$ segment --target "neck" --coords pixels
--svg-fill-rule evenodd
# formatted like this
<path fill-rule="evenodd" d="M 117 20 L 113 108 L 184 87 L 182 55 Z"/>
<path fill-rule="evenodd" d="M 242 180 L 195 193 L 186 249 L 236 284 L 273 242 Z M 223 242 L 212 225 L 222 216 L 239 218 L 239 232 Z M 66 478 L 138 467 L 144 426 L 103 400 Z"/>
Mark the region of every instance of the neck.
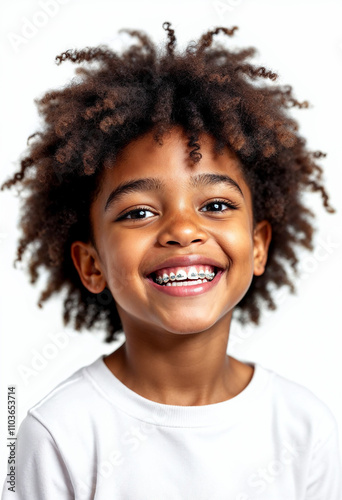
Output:
<path fill-rule="evenodd" d="M 118 379 L 135 392 L 146 398 L 163 404 L 187 406 L 195 406 L 211 404 L 227 400 L 235 396 L 244 389 L 251 379 L 253 372 L 253 368 L 227 355 L 227 348 L 231 315 L 224 317 L 211 328 L 202 332 L 191 334 L 176 334 L 168 332 L 155 332 L 135 328 L 127 322 L 123 324 L 126 340 L 122 346 L 105 359 L 105 363 Z"/>

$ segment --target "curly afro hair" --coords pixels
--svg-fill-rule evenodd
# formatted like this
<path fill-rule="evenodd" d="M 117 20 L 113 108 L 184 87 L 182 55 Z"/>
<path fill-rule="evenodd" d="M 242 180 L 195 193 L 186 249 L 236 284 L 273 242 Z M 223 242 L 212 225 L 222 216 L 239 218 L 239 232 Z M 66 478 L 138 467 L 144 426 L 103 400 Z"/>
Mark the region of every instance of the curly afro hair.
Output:
<path fill-rule="evenodd" d="M 143 31 L 124 29 L 136 42 L 118 54 L 106 46 L 65 51 L 56 57 L 57 65 L 67 60 L 77 63 L 88 63 L 76 68 L 76 77 L 65 87 L 49 92 L 35 101 L 44 120 L 43 129 L 30 136 L 26 155 L 21 161 L 21 169 L 0 188 L 8 188 L 19 183 L 26 196 L 22 202 L 21 233 L 15 262 L 20 261 L 28 251 L 27 269 L 32 283 L 36 282 L 42 268 L 48 271 L 48 281 L 39 298 L 39 306 L 57 292 L 66 289 L 63 318 L 65 325 L 71 322 L 76 330 L 104 327 L 107 343 L 116 340 L 122 326 L 113 298 L 108 299 L 108 289 L 98 295 L 92 294 L 83 286 L 71 259 L 70 246 L 75 239 L 94 243 L 89 215 L 91 205 L 99 191 L 101 176 L 109 158 L 114 159 L 129 142 L 146 132 L 153 131 L 155 140 L 162 145 L 162 135 L 176 125 L 182 126 L 187 136 L 191 160 L 195 163 L 201 160 L 199 136 L 203 132 L 214 136 L 216 152 L 220 153 L 226 144 L 237 156 L 253 198 L 254 221 L 268 220 L 272 227 L 272 238 L 266 270 L 262 276 L 254 278 L 248 291 L 237 307 L 239 321 L 259 323 L 261 304 L 273 310 L 276 306 L 272 297 L 273 290 L 286 284 L 293 293 L 295 289 L 290 275 L 297 272 L 297 246 L 312 248 L 314 214 L 302 203 L 302 193 L 308 189 L 321 194 L 324 206 L 328 212 L 334 212 L 322 183 L 322 170 L 316 160 L 326 155 L 319 151 L 311 152 L 306 149 L 306 141 L 298 133 L 298 124 L 289 114 L 290 107 L 307 108 L 309 103 L 296 101 L 290 86 L 282 86 L 269 82 L 277 79 L 277 74 L 248 62 L 257 50 L 253 48 L 229 50 L 223 43 L 213 43 L 213 37 L 221 32 L 230 37 L 237 28 L 219 27 L 202 35 L 197 42 L 191 41 L 183 51 L 175 51 L 176 38 L 169 22 L 162 24 L 167 33 L 167 42 L 164 48 L 157 47 Z"/>

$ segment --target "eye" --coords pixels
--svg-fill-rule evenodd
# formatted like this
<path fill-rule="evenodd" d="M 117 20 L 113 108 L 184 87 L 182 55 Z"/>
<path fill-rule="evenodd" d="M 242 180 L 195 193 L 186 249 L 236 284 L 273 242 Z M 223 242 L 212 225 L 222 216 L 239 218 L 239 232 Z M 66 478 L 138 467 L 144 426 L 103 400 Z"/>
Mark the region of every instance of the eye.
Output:
<path fill-rule="evenodd" d="M 117 220 L 134 219 L 132 220 L 151 218 L 149 217 L 144 217 L 144 213 L 148 212 L 154 215 L 152 211 L 149 209 L 145 207 L 139 207 L 135 209 L 127 212 L 119 217 Z"/>
<path fill-rule="evenodd" d="M 221 213 L 230 210 L 235 210 L 239 208 L 238 204 L 227 200 L 216 199 L 205 205 L 201 210 L 207 212 Z M 117 221 L 124 220 L 142 220 L 146 219 L 151 218 L 151 216 L 147 217 L 145 216 L 148 211 L 152 216 L 156 215 L 148 208 L 143 206 L 127 212 L 120 216 L 116 219 Z M 223 206 L 228 207 L 222 209 Z"/>
<path fill-rule="evenodd" d="M 224 212 L 230 210 L 235 210 L 239 208 L 237 204 L 227 200 L 223 200 L 217 199 L 217 200 L 210 201 L 212 202 L 206 204 L 201 210 L 206 209 L 203 211 L 208 212 L 215 212 L 219 213 Z M 228 207 L 228 209 L 222 209 L 222 205 Z M 210 208 L 208 210 L 208 207 L 212 207 Z"/>

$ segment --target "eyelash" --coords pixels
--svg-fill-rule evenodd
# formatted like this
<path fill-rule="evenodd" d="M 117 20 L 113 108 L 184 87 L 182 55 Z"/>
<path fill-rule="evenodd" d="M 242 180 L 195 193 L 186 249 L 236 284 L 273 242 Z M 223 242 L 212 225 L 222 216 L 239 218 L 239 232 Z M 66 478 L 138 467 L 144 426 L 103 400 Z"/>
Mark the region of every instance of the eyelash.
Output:
<path fill-rule="evenodd" d="M 206 204 L 203 208 L 211 205 L 218 204 L 222 204 L 228 206 L 230 210 L 235 210 L 239 208 L 239 204 L 229 201 L 220 199 L 216 199 Z M 147 207 L 142 206 L 135 209 L 125 213 L 118 218 L 117 221 L 130 219 L 129 218 L 126 216 L 141 211 L 148 211 L 153 212 Z M 214 211 L 214 213 L 222 213 L 226 211 L 227 210 L 216 210 L 218 211 Z M 136 219 L 131 219 L 132 220 L 143 220 L 147 219 L 145 217 L 141 218 L 137 217 Z"/>

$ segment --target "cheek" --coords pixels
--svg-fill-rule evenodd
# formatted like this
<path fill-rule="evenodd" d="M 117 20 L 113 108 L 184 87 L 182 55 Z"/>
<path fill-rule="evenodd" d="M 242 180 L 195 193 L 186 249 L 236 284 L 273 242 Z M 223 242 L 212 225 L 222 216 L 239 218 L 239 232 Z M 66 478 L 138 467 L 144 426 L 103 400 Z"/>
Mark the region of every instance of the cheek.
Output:
<path fill-rule="evenodd" d="M 144 250 L 143 241 L 137 237 L 133 238 L 133 231 L 129 231 L 125 237 L 114 235 L 106 242 L 106 263 L 105 261 L 107 283 L 114 297 L 121 295 L 127 291 L 131 291 L 136 280 L 139 278 L 138 271 Z"/>
<path fill-rule="evenodd" d="M 226 254 L 231 261 L 231 265 L 236 267 L 239 264 L 248 264 L 253 265 L 253 240 L 249 228 L 237 223 L 231 225 L 221 232 L 221 244 Z"/>
<path fill-rule="evenodd" d="M 235 307 L 246 294 L 252 282 L 254 269 L 253 248 L 253 241 L 249 231 L 230 231 L 225 235 L 222 245 L 224 251 L 228 257 L 229 261 L 229 268 L 226 277 L 225 284 L 228 301 L 229 308 Z"/>

